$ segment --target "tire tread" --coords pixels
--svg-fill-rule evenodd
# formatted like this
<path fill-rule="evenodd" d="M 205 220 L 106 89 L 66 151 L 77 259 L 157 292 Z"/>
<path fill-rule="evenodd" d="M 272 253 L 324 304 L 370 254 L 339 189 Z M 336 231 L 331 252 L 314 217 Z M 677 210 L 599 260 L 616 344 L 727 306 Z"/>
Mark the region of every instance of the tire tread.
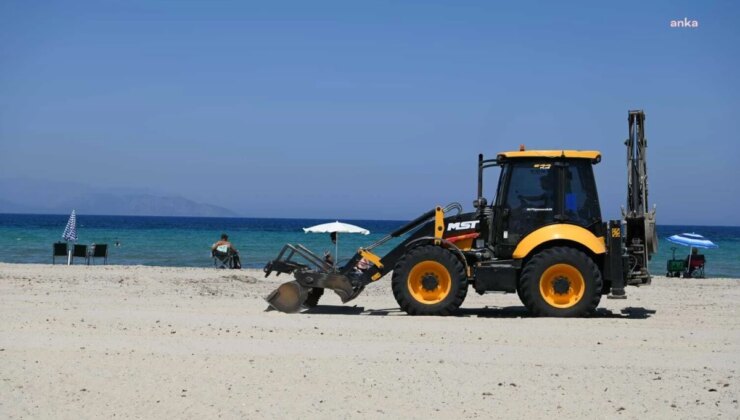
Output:
<path fill-rule="evenodd" d="M 601 273 L 598 267 L 590 257 L 581 251 L 573 247 L 561 246 L 546 249 L 533 256 L 525 265 L 520 278 L 520 298 L 530 312 L 536 316 L 574 317 L 587 316 L 595 311 L 600 301 L 603 284 Z M 590 296 L 584 296 L 581 301 L 572 308 L 563 309 L 559 308 L 553 308 L 545 303 L 539 295 L 539 283 L 540 279 L 537 273 L 543 271 L 546 267 L 561 262 L 574 262 L 581 265 L 587 269 L 590 273 L 583 273 L 586 284 L 586 292 L 590 291 Z M 588 284 L 590 276 L 591 285 Z"/>
<path fill-rule="evenodd" d="M 393 271 L 392 286 L 393 294 L 401 309 L 410 315 L 432 315 L 447 316 L 455 313 L 462 304 L 467 294 L 468 283 L 463 264 L 449 251 L 439 246 L 431 245 L 423 245 L 414 248 L 407 252 L 396 264 Z M 423 260 L 434 260 L 454 269 L 450 273 L 453 282 L 452 297 L 449 296 L 439 304 L 431 305 L 420 303 L 411 297 L 408 291 L 407 280 L 408 274 L 414 264 Z"/>

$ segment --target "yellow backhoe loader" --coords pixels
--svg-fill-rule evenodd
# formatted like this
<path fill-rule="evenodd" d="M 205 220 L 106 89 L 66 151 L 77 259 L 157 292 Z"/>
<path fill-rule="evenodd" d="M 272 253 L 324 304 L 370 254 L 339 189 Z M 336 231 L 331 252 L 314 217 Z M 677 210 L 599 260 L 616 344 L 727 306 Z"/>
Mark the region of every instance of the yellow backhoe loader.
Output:
<path fill-rule="evenodd" d="M 365 287 L 392 271 L 392 291 L 400 307 L 410 315 L 446 315 L 454 313 L 463 302 L 470 287 L 480 294 L 491 291 L 516 293 L 531 313 L 539 316 L 572 317 L 588 315 L 594 311 L 605 293 L 614 298 L 626 298 L 625 286 L 650 284 L 648 261 L 657 248 L 655 232 L 655 210 L 649 210 L 647 197 L 646 140 L 644 134 L 645 114 L 641 111 L 628 111 L 629 137 L 627 141 L 627 207 L 621 220 L 603 221 L 592 167 L 600 162 L 601 154 L 596 151 L 556 150 L 521 150 L 499 153 L 493 160 L 478 156 L 478 195 L 474 202 L 475 212 L 464 213 L 458 203 L 432 209 L 369 246 L 362 248 L 342 267 L 334 267 L 302 245 L 286 245 L 277 257 L 265 266 L 266 277 L 274 272 L 291 274 L 295 279 L 283 284 L 265 299 L 273 308 L 285 312 L 293 312 L 316 305 L 325 289 L 332 289 L 345 303 L 357 297 Z M 501 168 L 498 183 L 491 205 L 483 195 L 484 170 L 491 167 Z M 392 239 L 403 237 L 403 241 L 382 257 L 373 250 Z"/>

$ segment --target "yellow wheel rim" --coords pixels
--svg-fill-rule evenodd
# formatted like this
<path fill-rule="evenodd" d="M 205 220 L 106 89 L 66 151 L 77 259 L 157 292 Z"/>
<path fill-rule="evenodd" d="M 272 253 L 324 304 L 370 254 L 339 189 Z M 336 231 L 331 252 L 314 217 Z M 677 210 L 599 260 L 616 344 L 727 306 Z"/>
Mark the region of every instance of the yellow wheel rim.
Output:
<path fill-rule="evenodd" d="M 539 286 L 541 295 L 545 301 L 550 305 L 557 308 L 570 308 L 577 304 L 583 297 L 585 290 L 585 281 L 580 271 L 574 266 L 567 264 L 554 264 L 544 271 L 540 278 Z"/>
<path fill-rule="evenodd" d="M 452 283 L 451 276 L 445 266 L 438 262 L 429 260 L 430 261 L 423 261 L 415 265 L 409 273 L 407 283 L 409 292 L 416 301 L 425 304 L 435 304 L 440 302 L 446 298 L 450 292 Z"/>

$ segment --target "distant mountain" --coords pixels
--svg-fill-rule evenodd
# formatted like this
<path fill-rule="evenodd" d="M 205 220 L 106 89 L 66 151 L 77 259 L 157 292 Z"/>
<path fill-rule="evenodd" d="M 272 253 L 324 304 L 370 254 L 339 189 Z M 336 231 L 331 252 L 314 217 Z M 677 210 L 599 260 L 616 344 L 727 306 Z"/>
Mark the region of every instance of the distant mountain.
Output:
<path fill-rule="evenodd" d="M 16 213 L 65 214 L 74 209 L 81 214 L 126 215 L 145 216 L 191 216 L 214 217 L 233 217 L 238 215 L 232 211 L 219 206 L 201 203 L 185 198 L 156 192 L 127 189 L 117 189 L 105 190 L 78 183 L 57 182 L 23 179 L 14 179 L 10 180 L 0 180 L 0 213 Z"/>

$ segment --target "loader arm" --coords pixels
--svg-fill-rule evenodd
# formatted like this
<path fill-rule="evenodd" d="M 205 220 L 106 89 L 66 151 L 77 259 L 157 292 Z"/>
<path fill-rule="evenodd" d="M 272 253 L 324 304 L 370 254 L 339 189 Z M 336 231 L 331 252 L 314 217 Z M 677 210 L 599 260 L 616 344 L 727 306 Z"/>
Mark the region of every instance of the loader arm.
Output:
<path fill-rule="evenodd" d="M 362 280 L 365 284 L 375 281 L 392 271 L 396 264 L 405 253 L 412 243 L 426 238 L 437 243 L 443 242 L 444 224 L 445 217 L 454 209 L 459 215 L 462 211 L 462 206 L 458 203 L 452 203 L 443 208 L 437 206 L 388 235 L 365 248 L 360 248 L 355 256 L 345 267 L 354 268 L 363 257 L 374 265 L 364 272 Z M 404 235 L 410 233 L 405 240 L 381 257 L 373 253 L 373 249 L 393 239 Z"/>
<path fill-rule="evenodd" d="M 271 307 L 282 312 L 294 312 L 300 310 L 311 289 L 331 289 L 346 303 L 359 295 L 367 284 L 377 281 L 392 270 L 396 263 L 405 253 L 408 244 L 421 238 L 430 238 L 437 241 L 443 241 L 445 214 L 455 209 L 459 215 L 463 207 L 458 203 L 452 203 L 443 208 L 437 206 L 370 245 L 359 249 L 345 265 L 335 268 L 326 263 L 317 255 L 300 244 L 286 244 L 275 259 L 267 263 L 263 270 L 266 277 L 272 273 L 293 275 L 294 280 L 281 285 L 266 298 Z M 407 238 L 382 257 L 374 253 L 374 249 L 392 240 L 408 234 Z M 371 264 L 370 268 L 363 270 L 358 269 L 358 264 L 363 258 Z"/>

